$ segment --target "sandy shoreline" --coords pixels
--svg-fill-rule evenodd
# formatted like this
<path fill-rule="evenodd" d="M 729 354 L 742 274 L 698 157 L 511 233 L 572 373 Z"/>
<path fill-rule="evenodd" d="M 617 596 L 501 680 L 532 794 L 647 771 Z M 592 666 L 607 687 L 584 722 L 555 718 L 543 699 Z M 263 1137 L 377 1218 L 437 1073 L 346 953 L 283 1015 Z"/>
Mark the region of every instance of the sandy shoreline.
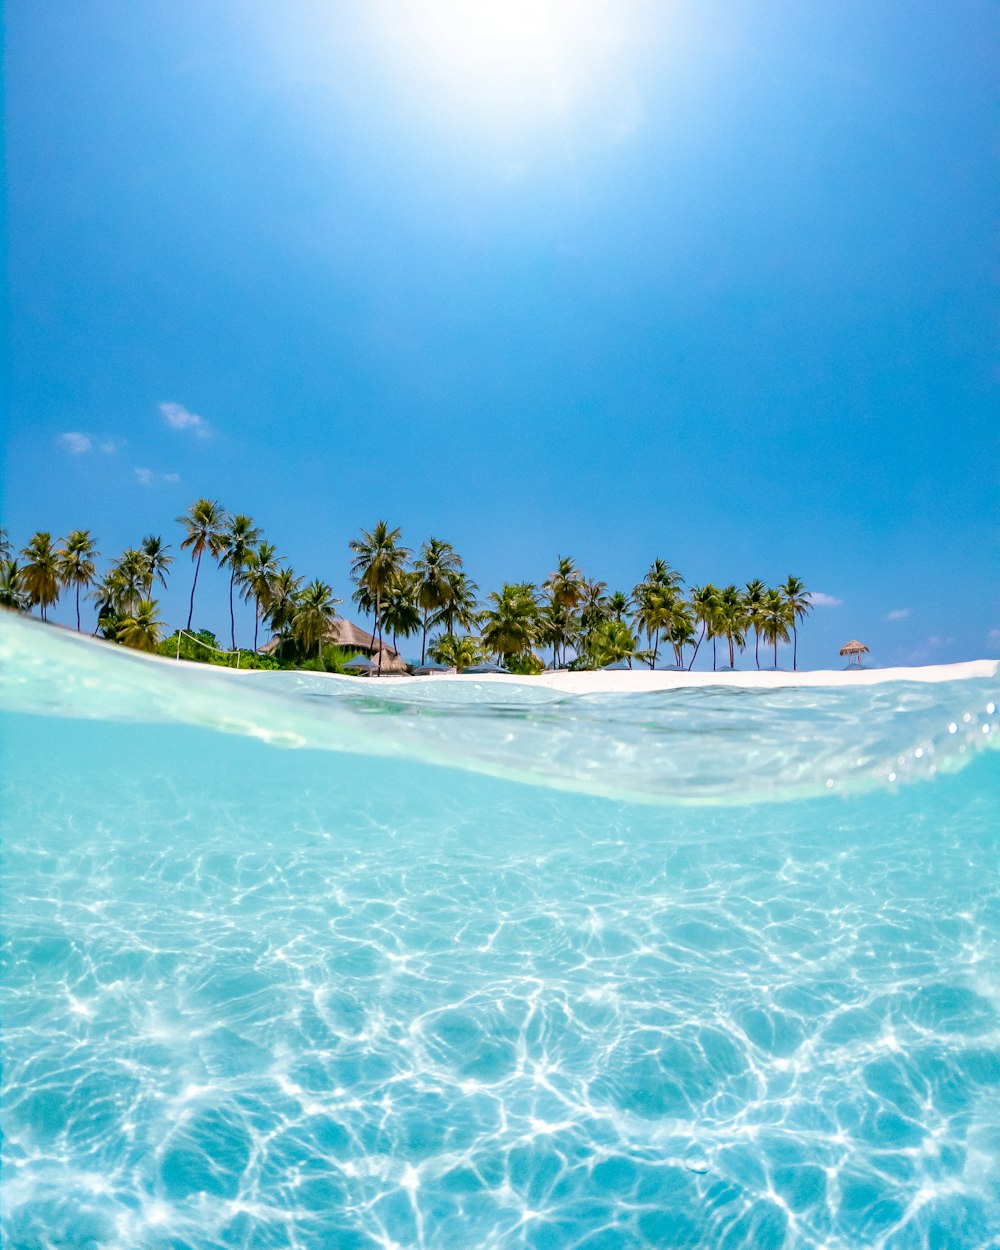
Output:
<path fill-rule="evenodd" d="M 614 694 L 700 687 L 771 689 L 794 687 L 843 687 L 873 685 L 896 681 L 931 683 L 997 676 L 1000 660 L 977 660 L 945 665 L 877 669 L 817 670 L 791 672 L 746 670 L 707 672 L 685 672 L 643 669 L 587 672 L 547 672 L 531 677 L 503 674 L 435 674 L 418 677 L 349 677 L 340 679 L 355 682 L 376 681 L 379 686 L 451 682 L 537 686 L 572 694 Z"/>

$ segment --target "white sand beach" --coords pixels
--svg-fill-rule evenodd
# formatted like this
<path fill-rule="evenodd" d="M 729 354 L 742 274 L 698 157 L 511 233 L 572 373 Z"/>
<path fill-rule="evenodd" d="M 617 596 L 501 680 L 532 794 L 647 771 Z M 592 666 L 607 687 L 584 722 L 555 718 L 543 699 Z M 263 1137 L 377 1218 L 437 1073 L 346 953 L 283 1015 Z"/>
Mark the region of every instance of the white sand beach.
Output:
<path fill-rule="evenodd" d="M 862 668 L 788 672 L 769 670 L 746 670 L 706 672 L 636 669 L 592 672 L 548 671 L 536 676 L 523 676 L 503 674 L 434 674 L 417 677 L 347 677 L 340 680 L 366 682 L 377 680 L 380 685 L 456 681 L 483 684 L 536 685 L 571 694 L 622 694 L 697 687 L 768 689 L 795 687 L 845 687 L 903 681 L 927 683 L 937 683 L 964 679 L 996 677 L 1000 664 L 998 660 L 977 660 L 953 664 L 874 669 Z"/>

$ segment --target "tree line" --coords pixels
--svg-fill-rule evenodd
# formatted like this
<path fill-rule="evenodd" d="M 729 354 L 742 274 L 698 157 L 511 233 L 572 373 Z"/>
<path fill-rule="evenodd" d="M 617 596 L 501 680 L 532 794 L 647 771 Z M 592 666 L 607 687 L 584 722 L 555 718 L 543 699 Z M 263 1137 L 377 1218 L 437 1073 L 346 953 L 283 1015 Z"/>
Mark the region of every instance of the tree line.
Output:
<path fill-rule="evenodd" d="M 609 591 L 605 582 L 585 577 L 571 557 L 559 557 L 556 569 L 541 583 L 506 583 L 483 598 L 451 544 L 431 537 L 415 552 L 403 544 L 400 530 L 382 521 L 350 541 L 352 602 L 374 622 L 378 672 L 386 639 L 419 638 L 421 658 L 462 670 L 491 657 L 510 672 L 533 673 L 546 667 L 536 651 L 549 651 L 552 667 L 597 668 L 614 663 L 655 667 L 667 656 L 676 668 L 691 669 L 703 645 L 711 645 L 714 670 L 721 641 L 731 668 L 753 638 L 754 660 L 760 669 L 760 642 L 771 649 L 775 668 L 779 642 L 793 644 L 793 668 L 797 668 L 797 625 L 811 609 L 810 594 L 797 576 L 774 588 L 757 579 L 739 586 L 691 585 L 685 593 L 682 575 L 662 559 L 653 560 L 643 580 L 627 591 Z M 0 605 L 20 611 L 38 610 L 42 619 L 65 591 L 74 597 L 77 630 L 81 629 L 81 594 L 97 604 L 96 635 L 148 652 L 165 649 L 155 587 L 165 587 L 174 556 L 160 535 L 147 535 L 136 548 L 126 548 L 98 577 L 96 543 L 89 530 L 76 530 L 55 542 L 50 532 L 38 532 L 17 552 L 0 529 Z M 261 627 L 277 640 L 277 655 L 292 665 L 314 660 L 323 667 L 324 645 L 338 603 L 328 582 L 300 578 L 249 515 L 228 512 L 216 502 L 200 498 L 176 521 L 182 528 L 180 551 L 189 553 L 193 567 L 186 631 L 191 632 L 198 584 L 204 555 L 228 575 L 231 646 L 236 651 L 235 598 L 254 606 L 253 655 L 257 654 Z"/>

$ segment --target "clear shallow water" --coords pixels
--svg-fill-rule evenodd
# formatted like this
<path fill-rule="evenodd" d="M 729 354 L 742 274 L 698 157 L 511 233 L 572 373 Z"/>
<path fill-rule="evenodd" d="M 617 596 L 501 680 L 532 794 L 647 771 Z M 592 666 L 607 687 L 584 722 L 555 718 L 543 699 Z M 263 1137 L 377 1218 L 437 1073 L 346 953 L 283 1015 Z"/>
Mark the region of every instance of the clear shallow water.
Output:
<path fill-rule="evenodd" d="M 990 749 L 994 679 L 899 688 L 561 700 L 542 694 L 418 690 L 415 698 L 327 695 L 323 680 L 279 691 L 155 667 L 0 619 L 3 793 L 3 1232 L 9 1247 L 637 1247 L 975 1247 L 1000 1245 L 1000 858 L 998 754 Z M 279 750 L 263 734 L 309 743 L 315 749 Z"/>

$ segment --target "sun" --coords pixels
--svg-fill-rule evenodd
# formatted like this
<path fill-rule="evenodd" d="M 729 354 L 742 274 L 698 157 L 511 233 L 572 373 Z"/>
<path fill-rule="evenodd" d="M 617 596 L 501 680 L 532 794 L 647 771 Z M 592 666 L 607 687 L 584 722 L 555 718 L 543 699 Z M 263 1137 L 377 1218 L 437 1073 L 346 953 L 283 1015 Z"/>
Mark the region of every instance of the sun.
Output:
<path fill-rule="evenodd" d="M 382 10 L 385 32 L 399 71 L 418 89 L 453 109 L 472 114 L 490 111 L 501 120 L 505 114 L 512 120 L 529 113 L 541 122 L 546 116 L 566 111 L 583 89 L 596 60 L 614 40 L 613 8 L 603 0 L 456 0 L 418 0 L 412 4 L 397 2 Z"/>

